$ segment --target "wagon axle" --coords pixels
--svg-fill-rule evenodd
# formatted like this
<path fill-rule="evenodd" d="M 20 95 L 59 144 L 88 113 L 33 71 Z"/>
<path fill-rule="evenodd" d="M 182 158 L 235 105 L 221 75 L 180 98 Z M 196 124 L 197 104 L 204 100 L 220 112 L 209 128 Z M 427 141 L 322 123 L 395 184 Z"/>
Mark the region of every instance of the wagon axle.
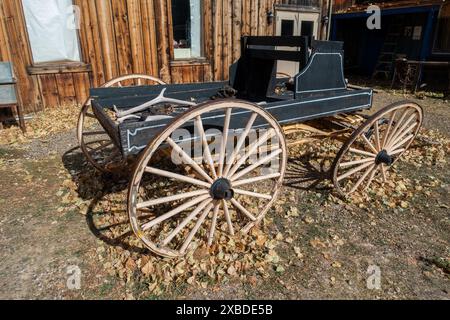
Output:
<path fill-rule="evenodd" d="M 384 164 L 388 166 L 390 166 L 393 164 L 394 160 L 394 158 L 388 154 L 389 153 L 385 150 L 382 150 L 377 156 L 375 160 L 375 161 L 377 165 Z"/>
<path fill-rule="evenodd" d="M 214 200 L 231 200 L 234 196 L 234 192 L 231 187 L 231 184 L 229 180 L 224 178 L 220 178 L 214 182 L 211 188 L 211 196 L 212 196 Z"/>

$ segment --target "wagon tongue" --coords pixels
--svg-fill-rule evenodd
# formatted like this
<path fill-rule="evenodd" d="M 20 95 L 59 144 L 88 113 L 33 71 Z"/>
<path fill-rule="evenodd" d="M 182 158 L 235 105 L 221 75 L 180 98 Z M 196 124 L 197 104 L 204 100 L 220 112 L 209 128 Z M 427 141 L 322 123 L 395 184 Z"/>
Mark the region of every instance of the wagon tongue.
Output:
<path fill-rule="evenodd" d="M 216 200 L 231 200 L 234 196 L 234 191 L 232 190 L 230 181 L 224 178 L 219 178 L 221 179 L 216 180 L 211 187 L 211 194 L 215 201 Z"/>
<path fill-rule="evenodd" d="M 392 165 L 394 160 L 392 156 L 390 156 L 386 150 L 383 150 L 377 155 L 376 160 L 376 164 L 378 165 L 383 164 L 387 164 L 385 165 L 390 166 Z"/>

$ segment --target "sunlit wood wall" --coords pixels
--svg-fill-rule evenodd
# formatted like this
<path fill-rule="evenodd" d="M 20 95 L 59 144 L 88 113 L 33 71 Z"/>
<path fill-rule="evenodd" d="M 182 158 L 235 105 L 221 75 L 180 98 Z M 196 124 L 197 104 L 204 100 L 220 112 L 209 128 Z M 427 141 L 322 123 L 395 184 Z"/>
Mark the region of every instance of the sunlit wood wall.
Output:
<path fill-rule="evenodd" d="M 204 59 L 188 61 L 174 61 L 170 0 L 74 0 L 74 4 L 81 8 L 81 27 L 79 35 L 83 61 L 87 66 L 64 69 L 58 68 L 49 68 L 43 71 L 30 73 L 33 62 L 20 0 L 0 0 L 0 61 L 12 61 L 19 81 L 20 94 L 27 113 L 70 103 L 83 103 L 91 86 L 98 86 L 106 81 L 123 74 L 138 73 L 150 74 L 171 83 L 208 81 L 227 79 L 229 66 L 240 56 L 240 38 L 244 35 L 272 35 L 274 31 L 274 22 L 270 24 L 266 13 L 273 11 L 276 4 L 289 3 L 285 0 L 203 0 L 204 20 Z"/>

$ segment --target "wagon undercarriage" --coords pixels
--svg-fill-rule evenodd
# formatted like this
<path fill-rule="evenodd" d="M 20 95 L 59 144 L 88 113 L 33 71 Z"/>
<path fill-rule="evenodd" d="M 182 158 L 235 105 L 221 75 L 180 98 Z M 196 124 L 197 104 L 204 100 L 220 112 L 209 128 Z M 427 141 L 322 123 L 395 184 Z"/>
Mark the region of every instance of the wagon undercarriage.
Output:
<path fill-rule="evenodd" d="M 231 82 L 167 85 L 152 77 L 138 75 L 119 78 L 100 88 L 91 90 L 91 98 L 82 110 L 78 131 L 81 146 L 89 161 L 102 171 L 128 172 L 132 170 L 128 201 L 128 211 L 134 232 L 150 250 L 165 257 L 183 256 L 197 238 L 205 238 L 210 246 L 219 232 L 234 235 L 237 231 L 247 232 L 262 220 L 276 200 L 282 186 L 287 164 L 287 145 L 285 135 L 298 131 L 310 131 L 314 138 L 339 137 L 347 140 L 334 161 L 331 177 L 338 192 L 342 195 L 366 191 L 375 179 L 388 180 L 388 170 L 408 148 L 419 131 L 422 121 L 422 109 L 416 104 L 403 102 L 386 107 L 370 117 L 357 114 L 372 107 L 373 91 L 369 89 L 349 90 L 343 75 L 343 52 L 341 43 L 313 41 L 310 56 L 308 38 L 302 37 L 243 37 L 243 52 L 240 60 L 230 68 Z M 300 61 L 301 71 L 293 78 L 276 78 L 276 60 Z M 318 119 L 331 125 L 329 130 L 314 128 L 303 122 Z M 298 51 L 282 51 L 277 47 L 295 47 Z M 297 144 L 305 141 L 294 141 L 290 144 Z"/>

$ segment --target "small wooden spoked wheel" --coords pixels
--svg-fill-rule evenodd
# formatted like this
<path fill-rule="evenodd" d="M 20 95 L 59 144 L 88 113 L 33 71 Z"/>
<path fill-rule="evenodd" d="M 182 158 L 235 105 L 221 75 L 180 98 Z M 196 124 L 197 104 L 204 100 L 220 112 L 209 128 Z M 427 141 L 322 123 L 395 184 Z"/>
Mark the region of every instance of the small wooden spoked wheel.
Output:
<path fill-rule="evenodd" d="M 358 191 L 364 191 L 368 190 L 372 183 L 379 180 L 382 184 L 387 181 L 389 168 L 397 161 L 411 145 L 418 133 L 422 125 L 423 117 L 423 111 L 420 106 L 412 102 L 405 101 L 393 104 L 384 108 L 372 116 L 360 127 L 353 134 L 337 155 L 333 168 L 333 181 L 337 190 L 341 195 L 346 196 Z"/>
<path fill-rule="evenodd" d="M 286 167 L 287 155 L 285 138 L 277 121 L 266 111 L 254 104 L 237 100 L 223 100 L 199 105 L 174 120 L 151 142 L 143 153 L 137 166 L 130 185 L 128 199 L 128 211 L 131 225 L 138 238 L 153 252 L 165 257 L 179 257 L 185 255 L 192 242 L 198 238 L 207 240 L 209 245 L 213 244 L 215 234 L 219 229 L 232 235 L 238 230 L 245 233 L 261 221 L 276 200 L 281 188 Z M 161 150 L 169 157 L 161 161 Z"/>
<path fill-rule="evenodd" d="M 92 109 L 91 102 L 91 98 L 88 98 L 81 110 L 79 117 L 77 129 L 77 135 L 80 147 L 87 159 L 95 168 L 104 173 L 119 173 L 126 161 L 122 156 L 120 149 L 114 143 L 98 121 Z M 146 75 L 135 74 L 118 77 L 102 85 L 101 88 L 114 87 L 118 87 L 138 85 L 143 85 L 166 84 L 162 81 L 154 77 Z"/>

